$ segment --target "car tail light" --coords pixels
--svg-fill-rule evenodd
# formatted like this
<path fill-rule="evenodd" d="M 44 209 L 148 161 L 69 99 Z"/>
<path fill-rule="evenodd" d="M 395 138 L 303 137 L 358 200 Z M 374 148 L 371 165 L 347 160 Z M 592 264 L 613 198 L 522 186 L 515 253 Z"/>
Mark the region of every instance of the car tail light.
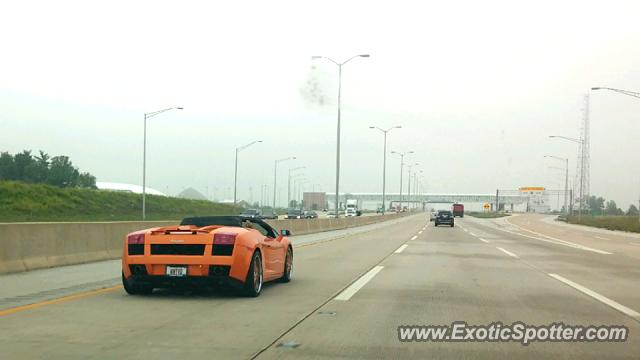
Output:
<path fill-rule="evenodd" d="M 217 233 L 214 235 L 213 244 L 216 245 L 232 245 L 235 243 L 236 235 L 238 234 L 221 233 Z"/>
<path fill-rule="evenodd" d="M 139 233 L 137 234 L 129 234 L 127 238 L 128 244 L 144 244 L 145 234 L 143 233 Z"/>

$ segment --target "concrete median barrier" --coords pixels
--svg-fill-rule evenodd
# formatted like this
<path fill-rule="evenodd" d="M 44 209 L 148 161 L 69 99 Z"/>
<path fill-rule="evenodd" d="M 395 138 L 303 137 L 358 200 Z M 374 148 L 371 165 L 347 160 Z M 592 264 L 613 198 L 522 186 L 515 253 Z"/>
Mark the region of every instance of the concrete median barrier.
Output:
<path fill-rule="evenodd" d="M 45 268 L 120 258 L 124 237 L 127 233 L 142 229 L 176 224 L 179 221 L 148 221 L 146 222 L 42 223 L 0 223 L 0 274 L 26 271 Z M 269 224 L 278 230 L 289 229 L 293 236 L 342 229 L 395 219 L 408 214 L 390 214 L 383 216 L 375 216 L 328 219 L 267 220 Z"/>

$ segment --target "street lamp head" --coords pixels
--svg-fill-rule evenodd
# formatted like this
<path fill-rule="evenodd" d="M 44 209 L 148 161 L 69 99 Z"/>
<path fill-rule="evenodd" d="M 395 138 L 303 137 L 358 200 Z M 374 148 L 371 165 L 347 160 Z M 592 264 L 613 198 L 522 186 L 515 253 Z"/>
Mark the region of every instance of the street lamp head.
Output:
<path fill-rule="evenodd" d="M 600 90 L 603 88 L 599 87 L 592 87 L 591 90 Z"/>
<path fill-rule="evenodd" d="M 370 129 L 375 129 L 375 126 L 369 126 Z"/>
<path fill-rule="evenodd" d="M 183 107 L 175 107 L 175 109 L 179 110 L 183 110 Z"/>
<path fill-rule="evenodd" d="M 371 56 L 368 54 L 362 54 L 358 56 L 365 58 L 367 58 Z"/>
<path fill-rule="evenodd" d="M 314 60 L 323 58 L 323 56 L 312 56 L 311 59 Z"/>
<path fill-rule="evenodd" d="M 403 127 L 400 125 L 396 126 L 394 126 L 394 128 L 398 128 L 399 129 Z"/>

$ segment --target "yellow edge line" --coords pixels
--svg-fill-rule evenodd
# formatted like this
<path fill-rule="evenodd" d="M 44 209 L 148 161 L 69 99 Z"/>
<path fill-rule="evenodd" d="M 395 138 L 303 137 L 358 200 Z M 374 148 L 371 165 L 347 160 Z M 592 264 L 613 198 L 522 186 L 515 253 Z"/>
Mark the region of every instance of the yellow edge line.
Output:
<path fill-rule="evenodd" d="M 111 287 L 88 291 L 58 298 L 35 303 L 11 308 L 4 310 L 0 310 L 0 316 L 3 316 L 17 312 L 41 307 L 60 303 L 82 298 L 108 292 L 113 290 L 120 289 L 123 285 L 117 285 Z"/>

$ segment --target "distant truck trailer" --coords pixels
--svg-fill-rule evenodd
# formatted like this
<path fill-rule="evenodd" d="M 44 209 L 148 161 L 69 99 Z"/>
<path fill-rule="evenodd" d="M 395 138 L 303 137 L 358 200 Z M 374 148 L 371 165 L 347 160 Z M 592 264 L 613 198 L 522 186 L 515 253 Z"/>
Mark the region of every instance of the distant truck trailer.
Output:
<path fill-rule="evenodd" d="M 458 216 L 459 217 L 464 217 L 464 205 L 462 204 L 453 204 L 452 208 L 452 212 L 454 217 Z"/>

